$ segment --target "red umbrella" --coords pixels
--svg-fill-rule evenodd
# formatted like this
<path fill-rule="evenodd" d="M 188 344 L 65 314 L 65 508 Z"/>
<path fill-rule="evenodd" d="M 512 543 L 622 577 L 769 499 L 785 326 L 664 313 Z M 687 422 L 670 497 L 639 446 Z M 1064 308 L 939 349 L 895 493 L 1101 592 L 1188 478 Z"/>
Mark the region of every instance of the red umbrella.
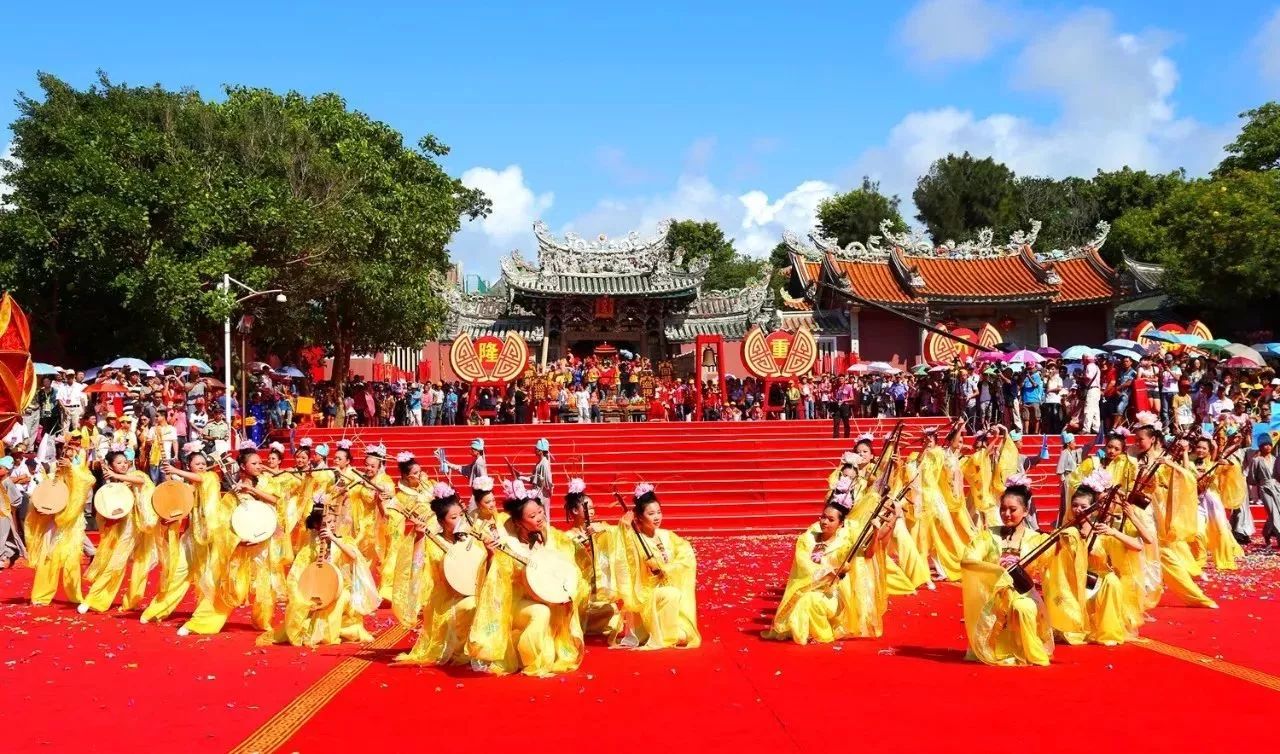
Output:
<path fill-rule="evenodd" d="M 84 393 L 89 394 L 93 393 L 116 394 L 121 394 L 129 392 L 120 383 L 112 381 L 101 383 L 94 383 L 85 389 Z"/>

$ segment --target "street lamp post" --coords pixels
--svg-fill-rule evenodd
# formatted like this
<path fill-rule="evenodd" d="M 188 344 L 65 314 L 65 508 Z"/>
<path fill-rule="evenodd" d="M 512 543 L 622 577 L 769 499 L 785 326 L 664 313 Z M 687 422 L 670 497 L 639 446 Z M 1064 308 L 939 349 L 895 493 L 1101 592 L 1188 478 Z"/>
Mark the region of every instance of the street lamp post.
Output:
<path fill-rule="evenodd" d="M 230 312 L 224 320 L 224 392 L 226 399 L 224 404 L 229 424 L 234 418 L 230 403 L 230 394 L 232 383 L 231 357 L 232 341 L 231 336 L 232 328 Z M 239 298 L 234 303 L 240 304 L 253 298 L 264 295 L 276 294 L 276 302 L 285 303 L 287 298 L 282 289 L 274 289 L 259 291 L 232 277 L 228 274 L 224 274 L 221 289 L 226 293 L 230 294 L 233 283 L 248 294 Z M 242 395 L 240 400 L 244 401 L 246 396 Z M 242 370 L 245 368 L 242 362 Z"/>

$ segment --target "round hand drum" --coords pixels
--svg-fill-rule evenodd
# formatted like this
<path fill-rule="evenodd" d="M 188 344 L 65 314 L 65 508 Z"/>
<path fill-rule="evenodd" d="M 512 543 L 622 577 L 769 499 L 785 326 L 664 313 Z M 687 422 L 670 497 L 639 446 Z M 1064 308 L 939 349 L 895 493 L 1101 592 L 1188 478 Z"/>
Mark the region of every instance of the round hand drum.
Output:
<path fill-rule="evenodd" d="M 152 508 L 161 519 L 169 522 L 176 521 L 188 515 L 195 506 L 195 496 L 193 488 L 184 482 L 169 480 L 157 485 L 152 496 Z"/>
<path fill-rule="evenodd" d="M 246 497 L 241 499 L 231 518 L 232 531 L 238 536 L 242 544 L 259 544 L 268 540 L 274 535 L 277 527 L 277 515 L 274 507 L 261 501 Z"/>
<path fill-rule="evenodd" d="M 445 555 L 443 565 L 445 578 L 450 587 L 461 596 L 474 596 L 477 590 L 482 568 L 487 558 L 487 549 L 478 541 L 469 537 L 453 544 Z"/>
<path fill-rule="evenodd" d="M 572 565 L 556 552 L 545 549 L 536 549 L 532 553 L 525 568 L 525 578 L 530 590 L 537 599 L 549 605 L 564 604 L 571 601 L 576 583 L 576 576 Z"/>
<path fill-rule="evenodd" d="M 38 512 L 47 515 L 56 515 L 65 509 L 69 501 L 70 491 L 68 485 L 60 479 L 55 477 L 41 483 L 33 492 L 31 496 L 32 507 Z"/>
<path fill-rule="evenodd" d="M 110 482 L 102 486 L 94 496 L 94 508 L 97 513 L 108 520 L 121 520 L 131 512 L 135 504 L 134 494 L 129 485 L 119 482 Z"/>
<path fill-rule="evenodd" d="M 312 610 L 321 610 L 329 607 L 336 601 L 343 587 L 343 578 L 341 572 L 328 560 L 318 560 L 306 566 L 299 576 L 298 589 L 311 605 Z"/>

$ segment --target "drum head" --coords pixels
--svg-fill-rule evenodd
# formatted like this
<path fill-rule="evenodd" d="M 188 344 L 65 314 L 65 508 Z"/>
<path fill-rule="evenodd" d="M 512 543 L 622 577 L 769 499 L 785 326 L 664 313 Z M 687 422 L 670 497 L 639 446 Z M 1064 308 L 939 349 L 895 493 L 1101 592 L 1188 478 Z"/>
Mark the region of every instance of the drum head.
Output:
<path fill-rule="evenodd" d="M 59 478 L 54 478 L 40 484 L 32 493 L 31 502 L 34 509 L 40 513 L 48 515 L 55 515 L 65 509 L 69 501 L 70 493 L 68 485 Z"/>
<path fill-rule="evenodd" d="M 258 500 L 248 499 L 241 501 L 232 514 L 231 521 L 232 530 L 239 538 L 243 544 L 259 544 L 269 539 L 275 533 L 277 525 L 276 511 L 272 506 Z"/>
<path fill-rule="evenodd" d="M 487 559 L 487 549 L 479 542 L 469 537 L 464 540 L 453 544 L 445 556 L 443 564 L 445 578 L 450 587 L 461 596 L 475 596 L 481 577 L 483 567 Z"/>
<path fill-rule="evenodd" d="M 120 520 L 129 514 L 134 506 L 134 495 L 132 489 L 124 483 L 118 482 L 111 482 L 102 486 L 94 496 L 94 510 L 103 517 L 110 520 Z"/>
<path fill-rule="evenodd" d="M 169 521 L 177 520 L 189 514 L 194 507 L 195 501 L 195 493 L 191 486 L 182 482 L 170 480 L 157 485 L 152 496 L 152 505 L 155 512 L 160 518 Z"/>
<path fill-rule="evenodd" d="M 531 592 L 540 600 L 548 604 L 564 604 L 571 601 L 576 584 L 576 575 L 572 565 L 552 551 L 542 549 L 533 551 L 525 570 L 526 580 Z"/>
<path fill-rule="evenodd" d="M 332 605 L 337 600 L 343 585 L 342 573 L 331 563 L 327 561 L 315 561 L 304 568 L 299 576 L 298 585 L 298 590 L 310 603 L 313 609 L 323 609 Z"/>

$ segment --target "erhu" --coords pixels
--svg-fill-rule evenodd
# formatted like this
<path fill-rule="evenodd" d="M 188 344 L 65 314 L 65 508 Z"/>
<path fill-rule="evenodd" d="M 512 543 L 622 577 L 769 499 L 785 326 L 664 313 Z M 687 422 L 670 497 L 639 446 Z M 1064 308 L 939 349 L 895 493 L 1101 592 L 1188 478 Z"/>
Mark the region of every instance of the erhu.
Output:
<path fill-rule="evenodd" d="M 1034 589 L 1034 582 L 1026 569 L 1032 562 L 1047 552 L 1068 529 L 1079 526 L 1104 505 L 1100 501 L 1095 503 L 1068 522 L 1059 527 L 1049 534 L 1046 539 L 1008 568 L 1006 570 L 1012 581 L 1015 589 L 1022 594 L 1026 594 Z M 1114 487 L 1106 493 L 1110 495 L 1118 487 Z"/>

